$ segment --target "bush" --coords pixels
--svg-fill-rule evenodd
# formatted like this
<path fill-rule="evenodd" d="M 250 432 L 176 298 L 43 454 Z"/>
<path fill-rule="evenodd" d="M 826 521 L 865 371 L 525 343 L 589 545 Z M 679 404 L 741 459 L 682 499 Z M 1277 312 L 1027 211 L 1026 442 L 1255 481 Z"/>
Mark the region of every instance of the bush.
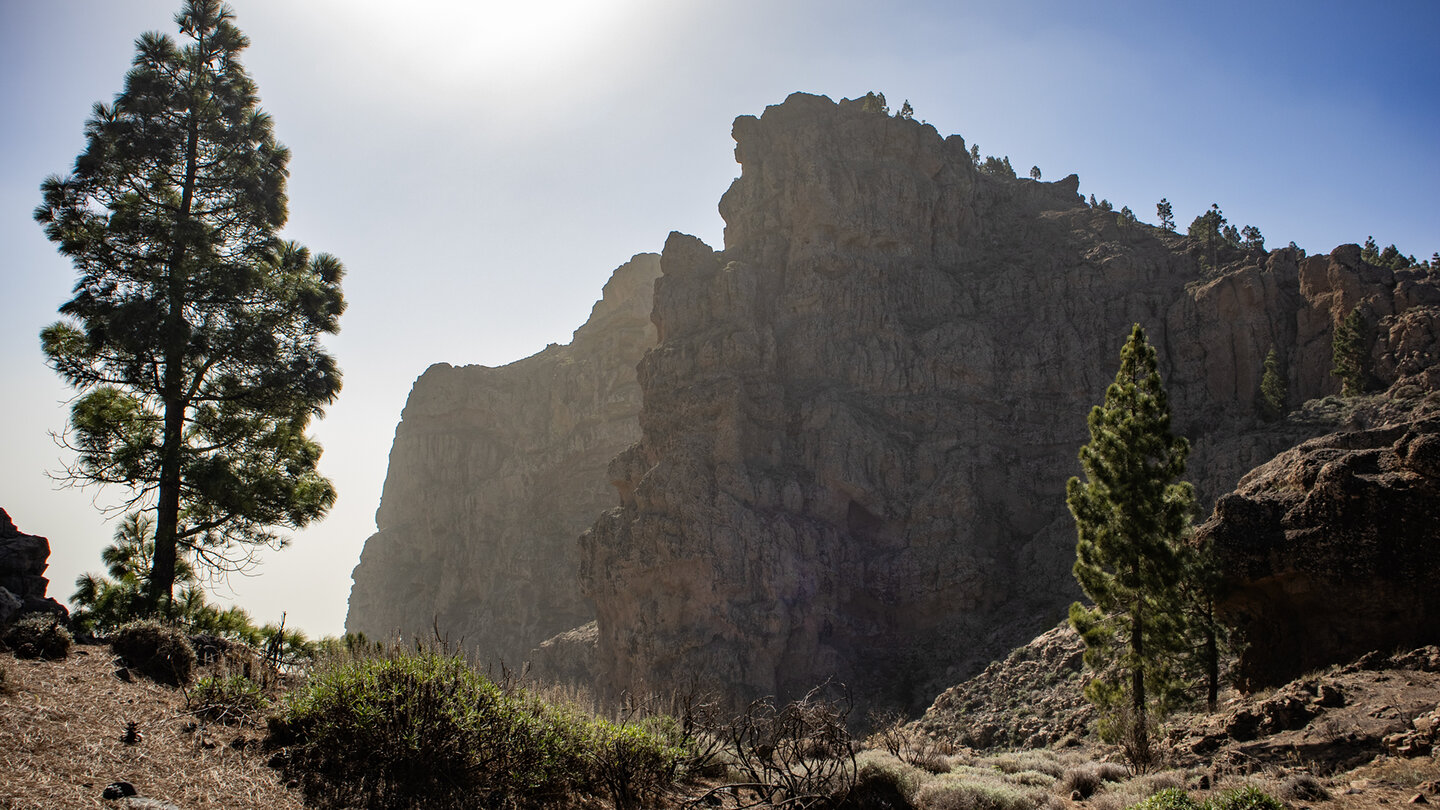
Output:
<path fill-rule="evenodd" d="M 971 781 L 952 780 L 941 778 L 927 784 L 920 790 L 917 805 L 932 810 L 1035 810 L 1043 801 L 1031 793 L 1018 790 L 1010 786 Z"/>
<path fill-rule="evenodd" d="M 1201 810 L 1201 805 L 1194 801 L 1182 788 L 1167 788 L 1157 792 L 1132 806 L 1132 810 Z"/>
<path fill-rule="evenodd" d="M 1057 792 L 1070 797 L 1078 796 L 1082 800 L 1087 799 L 1098 790 L 1104 781 L 1121 781 L 1128 775 L 1124 767 L 1114 763 L 1093 761 L 1084 763 L 1065 772 L 1057 786 Z"/>
<path fill-rule="evenodd" d="M 1281 794 L 1284 798 L 1294 801 L 1303 801 L 1307 802 L 1324 801 L 1331 798 L 1330 793 L 1316 777 L 1307 773 L 1299 773 L 1288 777 L 1281 786 Z"/>
<path fill-rule="evenodd" d="M 323 807 L 448 808 L 554 805 L 575 792 L 608 791 L 619 807 L 629 807 L 658 791 L 674 776 L 680 754 L 659 735 L 636 726 L 610 724 L 544 703 L 518 688 L 503 690 L 458 656 L 422 651 L 397 653 L 392 657 L 340 661 L 313 674 L 306 686 L 291 694 L 281 714 L 271 718 L 267 745 L 286 749 L 278 761 L 300 782 L 308 801 Z"/>
<path fill-rule="evenodd" d="M 160 683 L 177 686 L 190 683 L 197 663 L 196 655 L 187 638 L 180 629 L 151 620 L 141 620 L 124 625 L 112 635 L 110 644 L 112 651 L 123 658 L 127 665 Z"/>
<path fill-rule="evenodd" d="M 848 795 L 840 805 L 841 810 L 914 810 L 913 800 L 920 788 L 923 778 L 915 767 L 893 759 L 887 762 L 872 758 L 868 759 L 858 766 L 854 784 Z"/>
<path fill-rule="evenodd" d="M 1281 802 L 1252 785 L 1228 790 L 1212 798 L 1206 805 L 1206 810 L 1284 810 Z"/>
<path fill-rule="evenodd" d="M 50 613 L 33 613 L 20 618 L 7 632 L 4 639 L 6 644 L 14 653 L 17 658 L 61 660 L 67 658 L 72 644 L 72 637 L 59 617 Z"/>
<path fill-rule="evenodd" d="M 241 724 L 255 722 L 270 703 L 255 682 L 241 675 L 235 675 L 227 678 L 209 677 L 201 679 L 194 689 L 187 697 L 187 702 L 193 714 L 204 719 L 225 724 Z"/>
<path fill-rule="evenodd" d="M 657 734 L 635 725 L 617 725 L 597 720 L 593 725 L 586 758 L 595 781 L 610 795 L 617 810 L 641 807 L 675 781 L 678 765 L 686 752 L 671 747 Z"/>

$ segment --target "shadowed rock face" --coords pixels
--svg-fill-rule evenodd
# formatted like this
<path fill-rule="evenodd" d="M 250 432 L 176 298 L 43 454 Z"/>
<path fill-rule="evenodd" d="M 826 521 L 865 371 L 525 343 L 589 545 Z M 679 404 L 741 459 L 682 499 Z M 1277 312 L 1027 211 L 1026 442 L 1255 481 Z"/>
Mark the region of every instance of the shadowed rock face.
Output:
<path fill-rule="evenodd" d="M 63 618 L 69 615 L 67 608 L 46 594 L 49 582 L 43 575 L 48 566 L 50 548 L 48 540 L 44 537 L 25 534 L 18 529 L 4 509 L 0 507 L 0 630 L 12 621 L 30 613 L 51 613 Z"/>
<path fill-rule="evenodd" d="M 1246 475 L 1236 492 L 1219 499 L 1211 518 L 1196 534 L 1213 544 L 1231 589 L 1218 608 L 1223 621 L 1237 629 L 1242 651 L 1235 673 L 1241 687 L 1248 690 L 1281 684 L 1304 673 L 1375 650 L 1389 651 L 1440 642 L 1440 520 L 1440 415 L 1440 402 L 1431 402 L 1427 415 L 1396 425 L 1324 436 L 1301 444 Z"/>
<path fill-rule="evenodd" d="M 639 365 L 642 436 L 609 467 L 621 500 L 581 538 L 580 580 L 597 613 L 596 665 L 603 689 L 713 685 L 735 698 L 767 694 L 793 697 L 833 674 L 873 701 L 915 707 L 1054 622 L 1077 593 L 1070 574 L 1075 536 L 1062 494 L 1086 434 L 1085 415 L 1113 379 L 1119 348 L 1132 321 L 1143 324 L 1157 344 L 1179 431 L 1194 441 L 1191 471 L 1204 499 L 1225 491 L 1249 468 L 1326 427 L 1306 420 L 1260 426 L 1255 406 L 1265 353 L 1277 348 L 1294 403 L 1339 390 L 1329 373 L 1332 327 L 1358 304 L 1394 314 L 1400 285 L 1393 276 L 1362 264 L 1353 246 L 1308 259 L 1291 250 L 1235 255 L 1225 274 L 1204 281 L 1182 238 L 1084 205 L 1074 176 L 1052 184 L 978 173 L 960 137 L 942 139 L 929 125 L 863 112 L 857 104 L 798 94 L 758 117 L 742 116 L 733 127 L 742 174 L 721 201 L 727 248 L 719 253 L 693 238 L 672 233 L 662 256 L 653 314 L 660 341 Z M 1386 330 L 1375 346 L 1376 369 L 1397 361 L 1395 334 Z"/>
<path fill-rule="evenodd" d="M 576 331 L 573 341 L 499 368 L 434 365 L 416 381 L 396 433 L 377 521 L 379 531 L 368 539 L 355 573 L 345 628 L 382 639 L 394 634 L 430 636 L 433 627 L 484 657 L 518 665 L 528 651 L 546 638 L 592 619 L 592 608 L 576 589 L 576 536 L 615 498 L 604 471 L 610 459 L 637 438 L 640 397 L 634 369 L 642 353 L 655 342 L 649 316 L 653 281 L 659 272 L 659 256 L 642 253 L 615 271 L 586 324 Z"/>

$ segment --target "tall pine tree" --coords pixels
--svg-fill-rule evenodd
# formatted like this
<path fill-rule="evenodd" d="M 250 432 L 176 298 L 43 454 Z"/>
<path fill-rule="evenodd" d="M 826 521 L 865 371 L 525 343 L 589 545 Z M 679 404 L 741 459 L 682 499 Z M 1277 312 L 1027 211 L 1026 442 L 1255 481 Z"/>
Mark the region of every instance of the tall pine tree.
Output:
<path fill-rule="evenodd" d="M 79 483 L 122 484 L 132 493 L 126 506 L 155 512 L 154 547 L 147 588 L 151 610 L 170 600 L 179 556 L 187 552 L 198 564 L 225 569 L 244 564 L 258 545 L 279 547 L 287 540 L 276 528 L 298 528 L 324 515 L 335 500 L 335 489 L 316 471 L 321 449 L 306 433 L 309 422 L 339 393 L 341 374 L 317 338 L 337 331 L 343 304 L 340 261 L 277 237 L 287 218 L 288 150 L 274 139 L 271 118 L 259 109 L 255 86 L 238 59 L 248 40 L 232 23 L 233 12 L 217 0 L 189 0 L 175 18 L 186 44 L 157 33 L 142 34 L 122 91 L 111 104 L 97 104 L 86 126 L 87 146 L 69 175 L 48 177 L 35 218 L 79 273 L 74 298 L 59 308 L 64 318 L 41 332 L 48 363 L 82 394 L 73 405 L 66 437 L 77 456 L 66 472 Z"/>
<path fill-rule="evenodd" d="M 1085 692 L 1102 712 L 1101 734 L 1122 744 L 1137 767 L 1148 766 L 1151 755 L 1151 722 L 1173 699 L 1186 646 L 1181 588 L 1191 556 L 1183 545 L 1194 503 L 1192 487 L 1181 480 L 1189 450 L 1188 441 L 1171 433 L 1168 400 L 1158 371 L 1156 353 L 1137 323 L 1121 352 L 1121 366 L 1102 403 L 1091 410 L 1088 421 L 1091 440 L 1078 454 L 1085 478 L 1071 478 L 1067 485 L 1067 502 L 1077 524 L 1077 557 L 1072 571 L 1094 607 L 1074 603 L 1069 618 L 1086 642 L 1085 662 L 1097 673 Z"/>

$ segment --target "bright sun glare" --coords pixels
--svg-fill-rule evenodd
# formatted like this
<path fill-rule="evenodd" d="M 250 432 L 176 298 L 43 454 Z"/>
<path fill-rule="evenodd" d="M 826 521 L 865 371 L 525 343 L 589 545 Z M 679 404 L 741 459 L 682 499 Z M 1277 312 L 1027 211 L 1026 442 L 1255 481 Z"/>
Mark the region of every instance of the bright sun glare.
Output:
<path fill-rule="evenodd" d="M 526 82 L 578 67 L 591 54 L 602 47 L 636 10 L 635 0 L 521 0 L 465 2 L 461 0 L 410 0 L 404 4 L 386 0 L 350 0 L 343 7 L 353 23 L 366 28 L 432 74 L 435 70 L 457 82 L 483 77 Z"/>

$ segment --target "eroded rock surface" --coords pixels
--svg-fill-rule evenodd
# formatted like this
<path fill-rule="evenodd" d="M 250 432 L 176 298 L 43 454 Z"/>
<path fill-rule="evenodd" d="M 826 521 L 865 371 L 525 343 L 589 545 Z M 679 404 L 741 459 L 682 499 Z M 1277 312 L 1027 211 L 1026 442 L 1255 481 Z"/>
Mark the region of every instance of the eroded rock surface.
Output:
<path fill-rule="evenodd" d="M 1241 652 L 1235 675 L 1242 687 L 1251 689 L 1282 683 L 1299 674 L 1366 653 L 1440 642 L 1440 488 L 1440 396 L 1417 406 L 1420 416 L 1397 424 L 1329 435 L 1300 444 L 1246 475 L 1235 492 L 1220 499 L 1210 520 L 1197 532 L 1198 539 L 1213 543 L 1230 588 L 1219 607 L 1222 619 L 1238 630 Z"/>
<path fill-rule="evenodd" d="M 4 508 L 0 508 L 0 628 L 7 626 L 12 620 L 31 613 L 52 613 L 66 618 L 68 611 L 62 604 L 47 595 L 49 580 L 43 575 L 47 568 L 50 549 L 48 538 L 21 533 Z"/>
<path fill-rule="evenodd" d="M 368 539 L 355 573 L 346 628 L 382 639 L 395 634 L 430 636 L 437 625 L 443 635 L 489 659 L 518 665 L 540 641 L 593 619 L 591 605 L 577 592 L 576 536 L 615 499 L 605 471 L 609 460 L 637 438 L 640 395 L 634 368 L 642 353 L 655 342 L 650 316 L 652 284 L 659 271 L 659 256 L 642 253 L 615 271 L 590 317 L 567 346 L 553 345 L 538 354 L 501 367 L 433 365 L 416 381 L 397 430 L 377 519 L 378 532 Z"/>
<path fill-rule="evenodd" d="M 1387 319 L 1434 284 L 1365 266 L 1353 245 L 1308 259 L 1294 249 L 1231 255 L 1224 272 L 1206 279 L 1180 237 L 1083 204 L 1075 176 L 1050 184 L 978 172 L 960 137 L 942 138 L 927 124 L 863 112 L 857 104 L 798 94 L 733 126 L 742 173 L 720 203 L 727 226 L 723 253 L 676 233 L 665 244 L 653 315 L 660 341 L 640 364 L 642 438 L 610 465 L 621 501 L 582 538 L 581 581 L 596 607 L 600 685 L 613 690 L 675 687 L 703 680 L 738 698 L 768 694 L 793 697 L 834 675 L 871 700 L 914 708 L 1052 624 L 1077 594 L 1070 572 L 1075 535 L 1062 495 L 1086 432 L 1085 415 L 1113 378 L 1118 349 L 1132 321 L 1143 324 L 1157 344 L 1179 431 L 1194 441 L 1191 475 L 1206 500 L 1228 490 L 1245 471 L 1332 424 L 1298 419 L 1262 426 L 1256 408 L 1264 356 L 1274 346 L 1288 382 L 1291 405 L 1339 391 L 1330 371 L 1332 328 L 1358 304 Z M 1392 319 L 1373 345 L 1376 373 L 1408 363 L 1405 345 L 1426 340 Z"/>

